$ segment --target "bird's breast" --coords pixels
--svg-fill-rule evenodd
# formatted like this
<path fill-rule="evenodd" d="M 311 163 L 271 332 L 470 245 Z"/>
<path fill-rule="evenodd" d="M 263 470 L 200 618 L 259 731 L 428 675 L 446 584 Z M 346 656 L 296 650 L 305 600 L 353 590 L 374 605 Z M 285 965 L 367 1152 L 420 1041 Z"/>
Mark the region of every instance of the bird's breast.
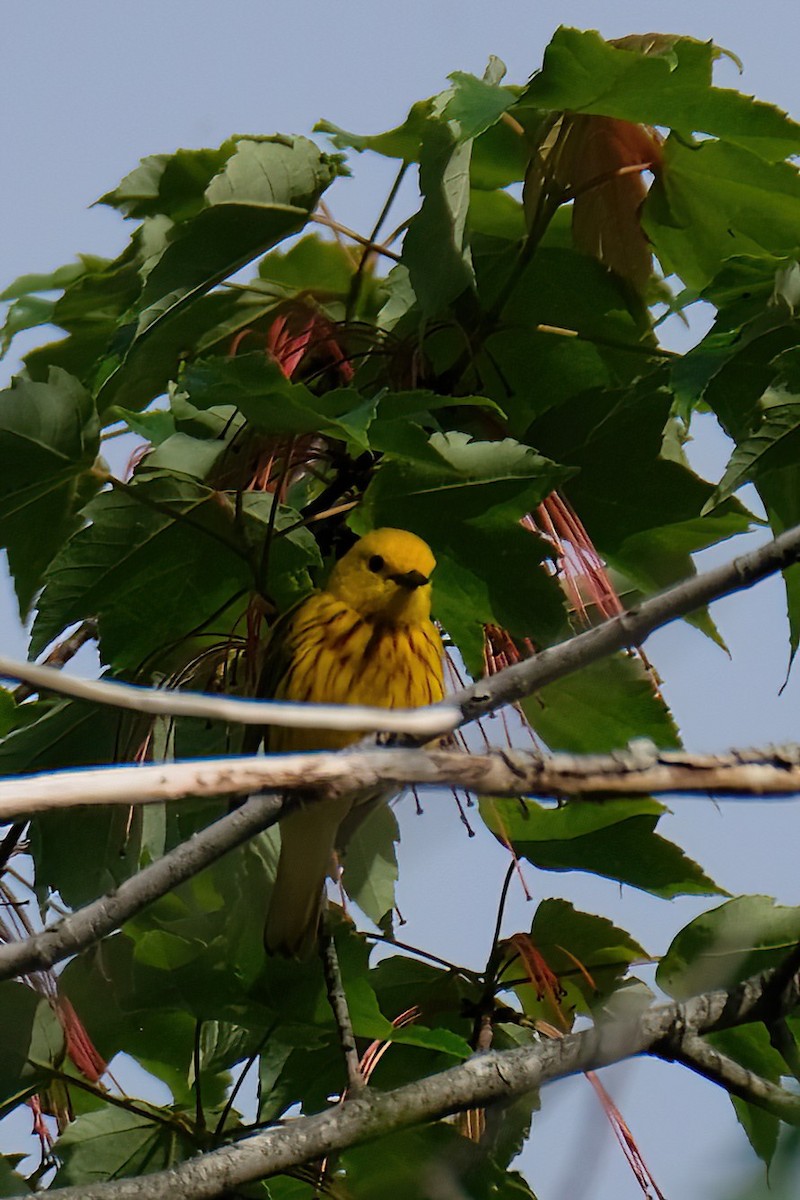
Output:
<path fill-rule="evenodd" d="M 323 592 L 311 597 L 299 609 L 287 632 L 287 668 L 277 687 L 275 698 L 315 703 L 356 704 L 395 708 L 415 707 L 440 701 L 444 695 L 441 640 L 431 621 L 399 626 L 370 622 L 347 605 Z M 362 734 L 321 731 L 280 730 L 274 727 L 269 738 L 270 750 L 283 751 L 307 749 L 338 748 L 358 739 Z"/>

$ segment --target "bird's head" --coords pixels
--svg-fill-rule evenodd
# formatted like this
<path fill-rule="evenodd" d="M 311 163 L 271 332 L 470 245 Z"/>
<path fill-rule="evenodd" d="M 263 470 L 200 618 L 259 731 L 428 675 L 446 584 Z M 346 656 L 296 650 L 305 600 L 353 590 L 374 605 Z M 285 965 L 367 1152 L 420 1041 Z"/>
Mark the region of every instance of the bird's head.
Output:
<path fill-rule="evenodd" d="M 382 528 L 365 535 L 336 563 L 325 589 L 368 619 L 389 624 L 408 625 L 428 620 L 430 613 L 430 576 L 436 564 L 432 551 L 424 541 L 411 532 L 389 528 Z"/>

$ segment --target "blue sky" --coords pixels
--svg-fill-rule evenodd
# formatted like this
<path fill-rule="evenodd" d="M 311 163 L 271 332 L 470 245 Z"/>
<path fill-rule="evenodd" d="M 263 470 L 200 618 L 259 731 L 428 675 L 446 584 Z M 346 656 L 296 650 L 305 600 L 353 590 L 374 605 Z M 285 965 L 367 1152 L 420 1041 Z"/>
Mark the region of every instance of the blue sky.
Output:
<path fill-rule="evenodd" d="M 715 40 L 744 59 L 743 77 L 729 60 L 720 61 L 716 80 L 800 113 L 794 9 L 776 0 L 758 6 L 721 3 L 592 3 L 564 0 L 557 6 L 441 0 L 350 0 L 346 3 L 188 0 L 141 0 L 136 7 L 99 0 L 6 0 L 4 7 L 4 178 L 0 196 L 0 289 L 21 273 L 49 270 L 82 252 L 115 255 L 130 232 L 115 212 L 90 205 L 147 154 L 218 144 L 231 133 L 307 132 L 321 116 L 352 130 L 375 132 L 398 124 L 413 101 L 440 90 L 453 69 L 481 73 L 490 53 L 504 59 L 512 82 L 521 82 L 535 69 L 557 22 L 597 29 L 608 37 L 657 29 Z M 731 659 L 684 625 L 664 631 L 647 644 L 690 748 L 708 750 L 796 738 L 797 678 L 778 696 L 788 661 L 782 586 L 774 581 L 715 606 L 714 615 L 732 652 Z M 674 1199 L 703 1200 L 728 1196 L 749 1158 L 726 1096 L 678 1069 L 645 1061 L 604 1073 L 661 1188 Z M 400 906 L 409 922 L 405 937 L 453 958 L 480 966 L 486 955 L 506 855 L 485 836 L 467 840 L 447 797 L 435 797 L 419 819 L 405 803 Z M 677 799 L 663 829 L 730 889 L 772 893 L 785 903 L 798 902 L 796 859 L 800 814 L 792 803 L 729 804 Z M 550 1089 L 527 1160 L 540 1200 L 623 1200 L 640 1194 L 585 1081 L 578 1079 Z M 657 901 L 589 877 L 535 874 L 527 877 L 535 896 L 562 895 L 620 922 L 657 954 L 705 902 Z M 354 179 L 339 181 L 327 198 L 338 219 L 360 230 L 371 225 L 393 173 L 390 163 L 354 160 Z M 25 653 L 7 582 L 0 582 L 0 642 L 4 652 Z M 694 450 L 698 470 L 720 472 L 725 462 L 725 442 L 705 428 Z M 531 907 L 512 889 L 506 932 L 530 925 Z M 17 366 L 11 358 L 0 366 L 3 384 Z M 709 563 L 728 555 L 725 549 L 706 556 Z"/>

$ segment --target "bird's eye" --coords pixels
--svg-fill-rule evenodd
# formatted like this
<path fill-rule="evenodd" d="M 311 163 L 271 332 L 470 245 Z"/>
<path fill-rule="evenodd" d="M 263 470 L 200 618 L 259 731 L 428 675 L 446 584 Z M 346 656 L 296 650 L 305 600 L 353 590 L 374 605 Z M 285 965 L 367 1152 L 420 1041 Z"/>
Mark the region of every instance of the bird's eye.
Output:
<path fill-rule="evenodd" d="M 367 564 L 369 570 L 374 573 L 377 573 L 381 571 L 385 565 L 383 557 L 379 555 L 372 555 Z"/>

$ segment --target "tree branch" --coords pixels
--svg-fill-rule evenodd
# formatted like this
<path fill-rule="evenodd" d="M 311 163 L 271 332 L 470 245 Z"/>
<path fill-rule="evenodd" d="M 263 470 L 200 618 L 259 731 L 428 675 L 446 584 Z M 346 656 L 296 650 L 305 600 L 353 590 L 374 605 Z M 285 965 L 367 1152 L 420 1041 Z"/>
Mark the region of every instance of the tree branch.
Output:
<path fill-rule="evenodd" d="M 706 993 L 682 1003 L 671 1003 L 647 1009 L 636 1019 L 625 1018 L 528 1047 L 482 1053 L 451 1069 L 385 1093 L 365 1092 L 337 1108 L 266 1130 L 168 1170 L 133 1179 L 52 1190 L 57 1200 L 160 1200 L 164 1195 L 176 1200 L 212 1200 L 230 1190 L 371 1139 L 464 1110 L 518 1097 L 555 1079 L 600 1068 L 638 1054 L 649 1053 L 668 1057 L 686 1038 L 691 1049 L 697 1035 L 758 1020 L 777 1019 L 799 1003 L 800 983 L 797 976 L 781 998 L 776 997 L 771 1015 L 763 1010 L 768 975 L 755 976 L 732 989 Z"/>
<path fill-rule="evenodd" d="M 48 653 L 42 665 L 56 669 L 60 669 L 77 654 L 83 645 L 97 636 L 97 622 L 95 618 L 88 618 L 82 622 L 74 632 L 61 642 L 54 646 L 52 650 Z M 13 690 L 13 700 L 19 704 L 34 694 L 36 689 L 23 683 Z"/>
<path fill-rule="evenodd" d="M 800 1127 L 800 1096 L 791 1093 L 744 1067 L 733 1059 L 717 1050 L 711 1045 L 695 1034 L 682 1036 L 678 1045 L 669 1052 L 659 1056 L 682 1064 L 721 1087 L 730 1094 L 761 1108 L 788 1124 Z"/>
<path fill-rule="evenodd" d="M 410 709 L 395 709 L 350 705 L 317 705 L 268 700 L 255 700 L 144 687 L 102 680 L 88 680 L 71 677 L 52 667 L 18 661 L 0 655 L 0 678 L 21 680 L 36 691 L 51 692 L 94 703 L 162 716 L 187 716 L 241 724 L 352 731 L 370 730 L 403 733 L 426 739 L 451 732 L 457 724 L 458 714 L 448 701 L 435 706 Z"/>
<path fill-rule="evenodd" d="M 418 785 L 450 788 L 512 796 L 524 795 L 559 798 L 614 795 L 618 797 L 660 793 L 709 796 L 788 796 L 800 793 L 800 744 L 708 755 L 661 751 L 645 739 L 610 755 L 573 755 L 560 753 L 544 756 L 535 751 L 493 750 L 483 754 L 470 754 L 460 750 L 380 749 L 192 760 L 152 765 L 122 765 L 105 768 L 71 769 L 0 780 L 0 823 L 41 812 L 73 806 L 146 804 L 187 798 L 248 795 L 258 790 L 316 792 L 315 801 L 335 798 L 351 790 Z"/>
<path fill-rule="evenodd" d="M 242 806 L 172 850 L 109 893 L 43 931 L 22 941 L 0 945 L 0 981 L 48 968 L 95 943 L 153 902 L 256 834 L 276 823 L 286 806 L 280 797 L 268 795 L 254 796 Z"/>

